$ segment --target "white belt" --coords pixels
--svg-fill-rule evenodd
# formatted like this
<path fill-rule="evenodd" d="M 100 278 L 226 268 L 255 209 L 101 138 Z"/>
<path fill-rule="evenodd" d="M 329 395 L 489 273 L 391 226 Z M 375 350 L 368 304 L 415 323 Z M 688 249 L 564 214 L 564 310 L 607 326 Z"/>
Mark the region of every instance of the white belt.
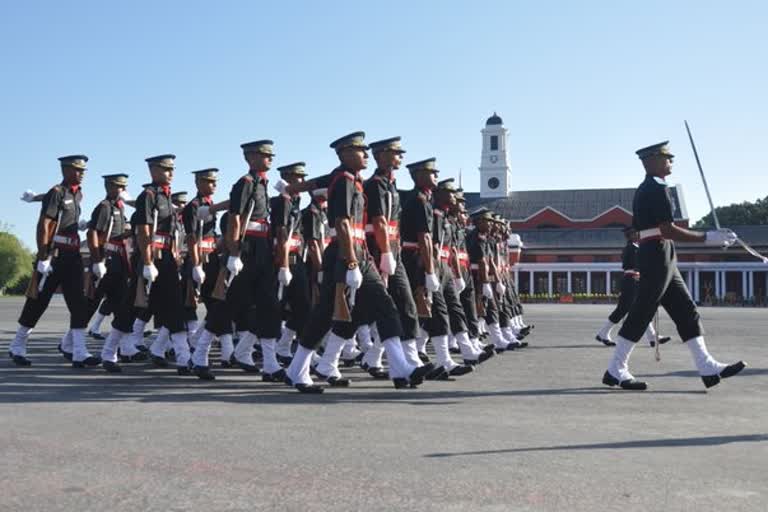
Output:
<path fill-rule="evenodd" d="M 56 235 L 52 238 L 54 243 L 60 244 L 72 247 L 79 247 L 79 237 L 71 237 L 63 235 Z"/>
<path fill-rule="evenodd" d="M 352 228 L 351 227 L 350 232 L 354 238 L 360 239 L 364 239 L 365 237 L 365 230 L 361 228 Z M 330 237 L 335 237 L 337 236 L 335 228 L 330 228 L 329 233 Z"/>
<path fill-rule="evenodd" d="M 470 269 L 475 270 L 479 270 L 480 267 L 479 264 L 475 263 L 471 263 L 473 264 L 470 264 Z"/>
<path fill-rule="evenodd" d="M 120 253 L 125 250 L 125 246 L 108 242 L 104 245 L 105 250 L 109 252 Z"/>
<path fill-rule="evenodd" d="M 267 221 L 262 219 L 263 220 L 249 221 L 246 227 L 246 231 L 259 232 L 264 232 L 268 231 L 269 227 Z"/>
<path fill-rule="evenodd" d="M 411 242 L 405 241 L 403 242 L 402 243 L 402 248 L 405 249 L 418 249 L 420 245 L 416 242 Z"/>
<path fill-rule="evenodd" d="M 648 229 L 639 231 L 639 236 L 640 240 L 655 237 L 662 237 L 662 234 L 660 228 L 652 228 Z"/>

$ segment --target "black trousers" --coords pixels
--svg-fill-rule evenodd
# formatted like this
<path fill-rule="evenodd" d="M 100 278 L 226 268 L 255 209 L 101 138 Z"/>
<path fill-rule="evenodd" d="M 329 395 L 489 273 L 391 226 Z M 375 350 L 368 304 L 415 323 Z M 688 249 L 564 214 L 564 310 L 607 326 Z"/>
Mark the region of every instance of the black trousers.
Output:
<path fill-rule="evenodd" d="M 484 313 L 483 317 L 487 325 L 498 324 L 499 322 L 499 307 L 496 298 L 495 289 L 494 292 L 494 297 L 489 299 L 482 294 L 483 287 L 479 279 L 478 272 L 472 272 L 473 285 L 475 288 L 484 309 Z M 492 282 L 490 286 L 495 286 Z"/>
<path fill-rule="evenodd" d="M 611 323 L 618 324 L 628 314 L 632 305 L 636 299 L 639 281 L 629 275 L 625 275 L 622 280 L 620 293 L 618 302 L 615 308 L 611 313 L 608 318 Z"/>
<path fill-rule="evenodd" d="M 249 331 L 260 338 L 279 338 L 281 333 L 281 314 L 280 307 L 277 297 L 277 287 L 276 272 L 271 250 L 268 243 L 249 244 L 247 251 L 241 254 L 244 268 L 234 279 L 227 292 L 227 302 L 232 318 L 235 322 L 237 331 Z"/>
<path fill-rule="evenodd" d="M 397 307 L 389 295 L 379 274 L 366 251 L 361 250 L 358 256 L 359 267 L 363 277 L 362 286 L 356 291 L 355 302 L 351 312 L 351 322 L 333 320 L 334 303 L 337 283 L 344 283 L 347 271 L 345 263 L 338 256 L 338 244 L 334 241 L 326 248 L 323 258 L 324 279 L 320 291 L 321 299 L 313 309 L 300 342 L 305 348 L 314 349 L 319 345 L 329 328 L 338 336 L 344 339 L 351 339 L 359 326 L 375 321 L 381 340 L 396 337 L 402 337 L 403 332 Z"/>
<path fill-rule="evenodd" d="M 75 329 L 85 328 L 90 317 L 89 313 L 90 309 L 84 293 L 84 286 L 82 260 L 79 251 L 70 251 L 60 250 L 58 256 L 52 260 L 52 273 L 48 275 L 44 286 L 35 300 L 27 298 L 18 321 L 20 325 L 31 328 L 35 327 L 37 323 L 47 308 L 53 295 L 60 285 L 70 314 L 70 328 Z"/>
<path fill-rule="evenodd" d="M 441 281 L 441 288 L 448 313 L 450 330 L 453 335 L 467 331 L 467 321 L 463 306 L 455 287 L 452 270 L 446 262 L 441 262 L 439 265 Z"/>
<path fill-rule="evenodd" d="M 678 333 L 683 341 L 702 335 L 704 331 L 699 314 L 677 267 L 677 260 L 674 244 L 667 240 L 641 242 L 638 252 L 638 269 L 641 275 L 636 298 L 619 332 L 620 336 L 635 343 L 641 338 L 654 315 L 659 305 L 663 306 L 676 325 Z"/>
<path fill-rule="evenodd" d="M 216 253 L 212 253 L 208 255 L 208 261 L 202 265 L 206 276 L 201 288 L 201 299 L 204 304 L 206 309 L 205 324 L 205 329 L 217 336 L 221 336 L 227 334 L 232 334 L 232 318 L 229 306 L 225 300 L 219 300 L 215 299 L 211 296 L 217 280 L 219 272 L 226 272 L 222 265 L 222 258 Z"/>
<path fill-rule="evenodd" d="M 310 287 L 308 271 L 307 265 L 296 255 L 291 255 L 289 258 L 297 260 L 289 266 L 292 275 L 292 279 L 288 286 L 284 289 L 282 306 L 286 323 L 286 327 L 296 332 L 299 337 L 303 332 L 309 317 L 311 308 Z"/>
<path fill-rule="evenodd" d="M 185 314 L 183 303 L 182 283 L 180 279 L 178 265 L 171 251 L 162 249 L 160 259 L 156 258 L 154 263 L 158 271 L 158 276 L 151 286 L 148 311 L 140 311 L 138 317 L 148 319 L 149 315 L 154 315 L 156 326 L 167 328 L 171 334 L 186 331 Z M 142 272 L 142 265 L 136 265 L 136 273 Z"/>
<path fill-rule="evenodd" d="M 430 337 L 437 336 L 443 336 L 450 333 L 451 321 L 449 315 L 449 311 L 444 294 L 444 282 L 441 278 L 440 268 L 438 264 L 435 264 L 435 271 L 441 281 L 441 286 L 439 290 L 431 293 L 431 306 L 430 308 L 431 318 L 420 318 L 420 324 Z M 403 253 L 403 263 L 409 280 L 411 284 L 412 294 L 415 295 L 419 289 L 423 289 L 425 285 L 425 273 L 421 258 L 419 251 L 413 250 L 405 250 Z"/>
<path fill-rule="evenodd" d="M 388 277 L 387 284 L 387 291 L 394 302 L 397 308 L 403 332 L 401 337 L 405 340 L 415 339 L 418 335 L 419 329 L 419 322 L 416 305 L 413 295 L 410 281 L 400 254 L 396 257 L 397 266 L 394 274 Z"/>
<path fill-rule="evenodd" d="M 511 313 L 513 317 L 523 315 L 523 307 L 521 302 L 519 296 L 517 289 L 516 284 L 509 275 L 505 280 L 507 300 L 511 305 Z"/>
<path fill-rule="evenodd" d="M 466 287 L 459 296 L 460 301 L 462 305 L 466 319 L 468 332 L 471 338 L 477 338 L 479 335 L 479 322 L 476 303 L 476 299 L 474 281 L 468 271 L 462 273 L 465 280 Z"/>

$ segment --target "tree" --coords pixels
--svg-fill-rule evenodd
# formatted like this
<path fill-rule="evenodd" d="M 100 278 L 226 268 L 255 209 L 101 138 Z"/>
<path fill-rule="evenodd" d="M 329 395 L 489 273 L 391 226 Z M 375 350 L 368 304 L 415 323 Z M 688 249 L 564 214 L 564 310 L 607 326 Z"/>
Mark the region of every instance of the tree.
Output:
<path fill-rule="evenodd" d="M 762 199 L 758 199 L 754 202 L 745 202 L 722 207 L 716 207 L 717 216 L 722 226 L 747 225 L 764 225 L 768 224 L 768 196 Z M 697 222 L 693 228 L 709 228 L 714 226 L 714 223 L 711 212 Z"/>
<path fill-rule="evenodd" d="M 0 292 L 12 287 L 19 283 L 19 281 L 31 275 L 34 259 L 32 253 L 27 250 L 16 236 L 9 232 L 6 226 L 0 225 Z"/>

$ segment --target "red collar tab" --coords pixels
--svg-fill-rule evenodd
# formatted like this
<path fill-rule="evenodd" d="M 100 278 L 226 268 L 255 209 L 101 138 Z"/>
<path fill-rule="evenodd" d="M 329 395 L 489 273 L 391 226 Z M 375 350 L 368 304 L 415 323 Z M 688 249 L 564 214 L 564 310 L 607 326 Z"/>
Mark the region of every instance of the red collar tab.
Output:
<path fill-rule="evenodd" d="M 171 189 L 170 185 L 158 185 L 159 190 L 163 192 L 166 196 L 170 197 L 171 193 Z"/>

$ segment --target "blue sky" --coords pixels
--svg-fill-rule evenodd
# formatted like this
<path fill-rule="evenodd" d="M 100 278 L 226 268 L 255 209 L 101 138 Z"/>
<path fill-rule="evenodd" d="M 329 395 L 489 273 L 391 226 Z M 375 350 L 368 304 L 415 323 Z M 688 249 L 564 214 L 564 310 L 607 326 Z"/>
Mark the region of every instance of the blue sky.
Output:
<path fill-rule="evenodd" d="M 0 57 L 4 76 L 0 86 L 0 139 L 5 183 L 0 189 L 0 217 L 31 247 L 38 209 L 17 200 L 26 187 L 42 193 L 59 179 L 58 155 L 83 152 L 91 157 L 83 210 L 89 213 L 103 194 L 100 174 L 119 171 L 131 174 L 133 195 L 148 177 L 143 157 L 168 151 L 178 154 L 175 190 L 194 190 L 189 171 L 210 166 L 222 168 L 220 198 L 245 169 L 238 144 L 263 137 L 276 140 L 276 165 L 304 159 L 311 174 L 326 173 L 336 161 L 327 143 L 341 135 L 362 128 L 371 139 L 402 135 L 411 161 L 435 155 L 446 177 L 463 171 L 465 189 L 479 188 L 480 131 L 486 118 L 497 110 L 508 130 L 514 190 L 637 186 L 643 173 L 633 153 L 638 147 L 669 138 L 678 157 L 671 181 L 684 185 L 690 216 L 695 220 L 709 211 L 684 131 L 683 118 L 690 120 L 715 201 L 724 204 L 768 196 L 765 159 L 768 76 L 766 65 L 768 8 L 764 2 L 647 1 L 643 2 L 392 1 L 384 2 L 287 1 L 281 2 L 4 2 L 0 8 Z M 405 175 L 400 187 L 411 184 Z"/>

